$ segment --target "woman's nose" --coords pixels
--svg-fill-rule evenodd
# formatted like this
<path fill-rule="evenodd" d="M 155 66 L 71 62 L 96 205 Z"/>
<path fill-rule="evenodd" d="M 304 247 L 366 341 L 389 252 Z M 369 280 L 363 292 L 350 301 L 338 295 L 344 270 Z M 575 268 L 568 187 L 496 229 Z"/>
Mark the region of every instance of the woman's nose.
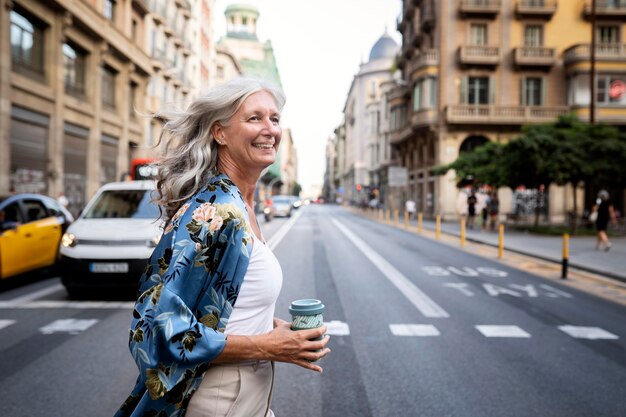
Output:
<path fill-rule="evenodd" d="M 275 136 L 279 134 L 281 132 L 281 128 L 279 124 L 274 122 L 273 121 L 268 119 L 265 123 L 266 128 L 271 136 Z"/>

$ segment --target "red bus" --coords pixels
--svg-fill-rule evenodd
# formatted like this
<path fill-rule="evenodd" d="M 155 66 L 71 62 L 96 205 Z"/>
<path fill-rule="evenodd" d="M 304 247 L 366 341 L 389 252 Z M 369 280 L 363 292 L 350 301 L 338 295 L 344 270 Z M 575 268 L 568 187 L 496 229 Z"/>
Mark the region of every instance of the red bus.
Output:
<path fill-rule="evenodd" d="M 157 159 L 155 158 L 136 158 L 131 161 L 130 172 L 130 176 L 132 180 L 144 180 L 157 178 L 156 177 L 158 170 L 156 165 Z"/>

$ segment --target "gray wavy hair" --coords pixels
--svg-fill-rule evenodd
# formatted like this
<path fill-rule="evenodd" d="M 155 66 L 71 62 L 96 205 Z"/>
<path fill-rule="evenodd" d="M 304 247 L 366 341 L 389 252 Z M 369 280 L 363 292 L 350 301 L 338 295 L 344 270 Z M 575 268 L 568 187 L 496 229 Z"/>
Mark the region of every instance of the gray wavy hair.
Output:
<path fill-rule="evenodd" d="M 232 117 L 249 96 L 260 91 L 266 91 L 273 95 L 279 110 L 283 108 L 286 100 L 284 94 L 280 88 L 263 80 L 252 78 L 240 77 L 214 87 L 193 101 L 185 111 L 164 111 L 153 116 L 162 120 L 166 120 L 156 146 L 165 141 L 166 145 L 162 156 L 157 164 L 158 169 L 156 189 L 158 194 L 154 200 L 159 206 L 162 217 L 168 222 L 184 202 L 205 186 L 216 173 L 218 157 L 218 146 L 210 130 L 216 122 L 227 127 Z"/>

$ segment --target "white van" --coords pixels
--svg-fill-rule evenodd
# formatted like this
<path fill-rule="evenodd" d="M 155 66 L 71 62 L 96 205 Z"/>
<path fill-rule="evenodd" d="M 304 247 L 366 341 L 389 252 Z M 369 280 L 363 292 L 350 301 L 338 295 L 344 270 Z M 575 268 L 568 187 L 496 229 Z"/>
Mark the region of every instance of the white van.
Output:
<path fill-rule="evenodd" d="M 159 211 L 157 206 L 151 202 L 155 188 L 154 181 L 129 181 L 105 184 L 92 198 L 76 221 L 72 223 L 61 239 L 60 252 L 60 268 L 62 282 L 71 296 L 80 296 L 88 290 L 113 288 L 118 289 L 135 289 L 149 257 L 156 246 L 162 233 L 162 223 L 159 219 Z"/>

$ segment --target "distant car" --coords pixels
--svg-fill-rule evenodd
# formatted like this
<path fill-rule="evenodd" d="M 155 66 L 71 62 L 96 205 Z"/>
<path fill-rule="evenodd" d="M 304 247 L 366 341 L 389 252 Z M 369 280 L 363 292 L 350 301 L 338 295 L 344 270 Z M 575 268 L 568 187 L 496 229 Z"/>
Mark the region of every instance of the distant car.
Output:
<path fill-rule="evenodd" d="M 80 297 L 88 291 L 96 289 L 136 289 L 141 275 L 153 250 L 157 245 L 162 233 L 162 222 L 158 221 L 159 211 L 157 207 L 151 200 L 155 185 L 153 181 L 129 181 L 106 184 L 100 189 L 87 205 L 80 216 L 69 228 L 63 236 L 60 249 L 61 259 L 60 266 L 62 282 L 70 295 Z"/>
<path fill-rule="evenodd" d="M 271 196 L 272 204 L 274 208 L 274 215 L 277 217 L 291 217 L 293 206 L 291 196 L 283 195 Z"/>
<path fill-rule="evenodd" d="M 302 200 L 300 200 L 298 196 L 290 196 L 291 201 L 294 209 L 297 209 L 302 206 L 303 203 Z"/>
<path fill-rule="evenodd" d="M 263 205 L 263 213 L 265 221 L 268 222 L 272 220 L 275 214 L 275 209 L 272 203 L 272 202 L 271 198 L 267 198 L 269 199 L 266 199 Z"/>
<path fill-rule="evenodd" d="M 53 266 L 57 263 L 59 243 L 62 235 L 73 220 L 73 216 L 61 205 L 54 199 L 43 195 L 23 193 L 0 198 L 0 278 L 6 278 L 30 271 Z"/>

